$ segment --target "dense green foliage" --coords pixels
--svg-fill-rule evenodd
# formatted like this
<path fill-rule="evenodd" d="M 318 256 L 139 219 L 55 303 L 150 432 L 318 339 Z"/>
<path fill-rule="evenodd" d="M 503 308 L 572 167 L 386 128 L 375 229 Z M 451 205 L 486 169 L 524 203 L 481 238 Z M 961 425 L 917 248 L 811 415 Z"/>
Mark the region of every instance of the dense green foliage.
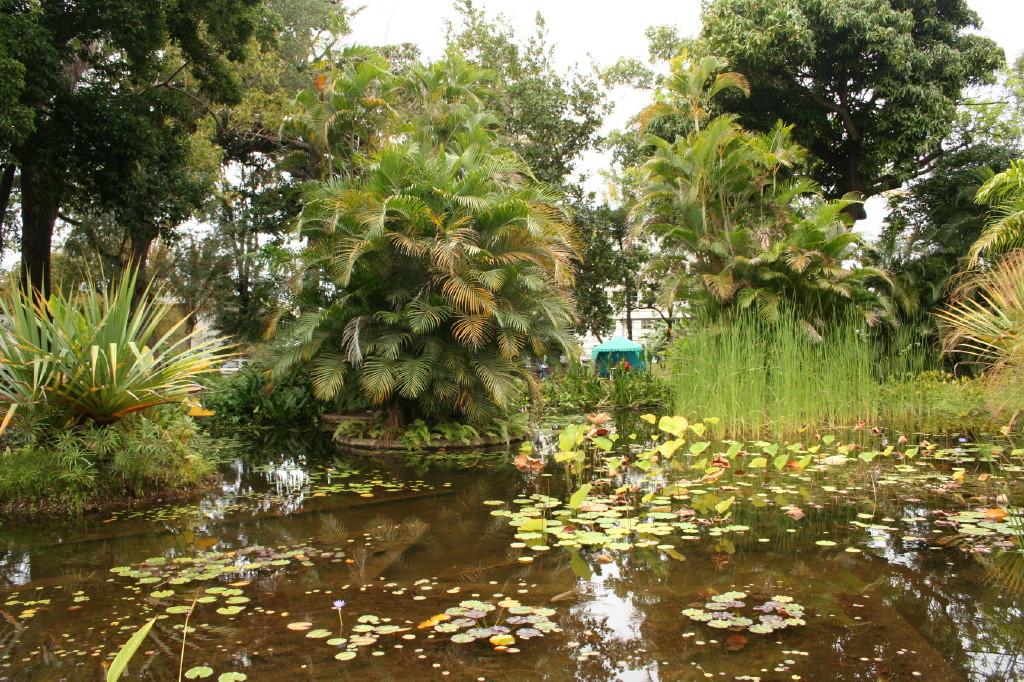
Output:
<path fill-rule="evenodd" d="M 981 233 L 987 220 L 986 208 L 975 201 L 976 193 L 991 171 L 1002 172 L 1020 153 L 1019 149 L 983 142 L 964 150 L 944 155 L 936 164 L 932 173 L 911 183 L 907 190 L 891 196 L 886 222 L 876 244 L 875 260 L 893 275 L 893 297 L 904 323 L 931 328 L 934 324 L 932 314 L 947 298 L 946 291 L 949 280 L 962 266 L 962 262 Z"/>
<path fill-rule="evenodd" d="M 0 509 L 9 513 L 76 513 L 86 508 L 121 503 L 127 497 L 134 498 L 194 490 L 214 471 L 208 456 L 212 444 L 180 410 L 153 408 L 143 413 L 137 413 L 113 425 L 94 425 L 53 434 L 45 431 L 29 435 L 23 432 L 0 453 Z"/>
<path fill-rule="evenodd" d="M 641 169 L 643 182 L 635 211 L 645 230 L 659 238 L 657 261 L 670 273 L 666 288 L 669 296 L 689 298 L 711 310 L 755 308 L 765 319 L 776 319 L 784 306 L 797 311 L 801 322 L 817 329 L 854 307 L 873 323 L 887 314 L 886 273 L 875 268 L 850 266 L 862 258 L 863 241 L 847 227 L 843 212 L 851 204 L 850 200 L 824 202 L 814 184 L 794 173 L 805 152 L 791 140 L 791 128 L 779 124 L 768 133 L 752 133 L 740 127 L 734 115 L 712 115 L 711 107 L 717 98 L 732 89 L 744 93 L 748 85 L 741 74 L 720 72 L 725 62 L 709 56 L 696 61 L 675 60 L 661 100 L 644 112 L 645 123 L 674 116 L 683 132 L 670 141 L 651 134 L 646 141 L 655 149 Z"/>
<path fill-rule="evenodd" d="M 459 419 L 477 425 L 489 422 L 511 405 L 527 376 L 526 358 L 571 353 L 571 263 L 576 246 L 557 192 L 531 179 L 529 170 L 515 153 L 503 147 L 484 98 L 487 73 L 453 58 L 430 66 L 416 66 L 396 85 L 409 95 L 403 111 L 416 122 L 410 141 L 386 140 L 378 151 L 359 160 L 349 177 L 330 178 L 309 186 L 299 222 L 311 245 L 302 255 L 308 283 L 299 304 L 309 307 L 283 331 L 280 343 L 281 368 L 308 361 L 315 393 L 326 401 L 354 383 L 373 405 L 387 408 L 392 422 L 418 418 L 439 422 Z"/>
<path fill-rule="evenodd" d="M 664 409 L 671 403 L 668 380 L 655 371 L 620 372 L 607 379 L 597 375 L 592 367 L 575 363 L 566 366 L 565 373 L 551 377 L 543 382 L 544 410 L 562 414 L 577 414 L 594 410 L 611 408 Z"/>
<path fill-rule="evenodd" d="M 216 375 L 205 380 L 202 398 L 203 407 L 214 412 L 210 419 L 215 423 L 246 425 L 280 426 L 317 425 L 317 419 L 329 405 L 315 397 L 308 375 L 298 366 L 288 371 L 276 373 L 259 363 L 251 363 L 236 372 L 226 376 Z M 344 410 L 360 409 L 369 406 L 356 395 L 346 395 L 351 400 L 339 406 L 337 400 L 334 406 Z"/>
<path fill-rule="evenodd" d="M 965 0 L 953 0 L 937 4 L 932 0 L 839 0 L 831 2 L 804 2 L 800 0 L 715 0 L 704 5 L 700 53 L 725 57 L 730 67 L 746 75 L 751 81 L 751 97 L 729 97 L 726 108 L 740 115 L 740 124 L 765 133 L 781 121 L 794 127 L 794 138 L 815 157 L 810 172 L 833 199 L 855 191 L 867 197 L 892 188 L 928 170 L 952 131 L 957 104 L 962 101 L 965 87 L 991 81 L 1004 56 L 992 40 L 971 32 L 981 22 Z"/>
<path fill-rule="evenodd" d="M 193 8 L 162 2 L 76 0 L 64 3 L 15 2 L 0 20 L 0 219 L 19 214 L 24 274 L 48 286 L 51 232 L 59 220 L 70 232 L 54 270 L 68 290 L 92 290 L 102 271 L 136 270 L 134 289 L 113 295 L 127 339 L 129 302 L 144 305 L 149 279 L 165 278 L 167 293 L 191 312 L 178 328 L 190 334 L 205 317 L 238 339 L 271 341 L 275 370 L 254 365 L 231 377 L 214 377 L 207 402 L 224 422 L 311 423 L 323 409 L 375 411 L 388 436 L 403 422 L 419 435 L 451 423 L 480 432 L 521 410 L 524 395 L 538 395 L 528 362 L 575 353 L 573 333 L 609 334 L 614 313 L 624 313 L 630 337 L 635 309 L 656 308 L 664 323 L 655 343 L 698 349 L 724 324 L 780 339 L 787 350 L 740 344 L 734 352 L 813 364 L 848 343 L 850 376 L 874 376 L 865 394 L 834 389 L 873 415 L 881 411 L 877 387 L 898 371 L 882 368 L 926 347 L 917 330 L 931 328 L 966 255 L 992 273 L 1000 254 L 1020 244 L 1020 66 L 1004 78 L 999 102 L 966 101 L 965 88 L 992 81 L 1002 56 L 993 42 L 972 32 L 979 20 L 963 0 L 799 2 L 795 0 L 714 0 L 705 4 L 703 33 L 693 40 L 664 25 L 648 30 L 653 68 L 624 61 L 604 73 L 604 85 L 631 83 L 651 90 L 653 103 L 607 141 L 618 166 L 608 170 L 610 198 L 586 193 L 575 175 L 581 155 L 603 144 L 598 131 L 611 106 L 592 70 L 558 67 L 543 19 L 522 39 L 506 16 L 489 14 L 470 0 L 457 1 L 444 60 L 425 63 L 414 45 L 371 47 L 343 44 L 351 12 L 333 0 L 219 0 Z M 171 375 L 216 359 L 204 352 L 111 351 L 101 296 L 80 312 L 65 295 L 33 310 L 30 298 L 14 299 L 21 344 L 4 346 L 3 390 L 14 426 L 107 423 L 165 401 L 182 402 L 196 384 Z M 560 410 L 657 404 L 665 399 L 660 377 L 640 373 L 606 383 L 571 369 L 560 384 L 544 383 L 549 406 Z M 851 228 L 863 198 L 908 181 L 875 252 Z M 947 310 L 961 318 L 992 299 L 975 287 Z M 853 411 L 803 396 L 792 405 L 821 402 L 824 422 L 844 421 Z M 83 346 L 31 336 L 72 337 L 76 325 L 98 330 Z M 178 227 L 198 216 L 211 228 L 186 235 Z M 769 382 L 761 393 L 789 393 Z M 970 353 L 953 341 L 958 362 Z"/>

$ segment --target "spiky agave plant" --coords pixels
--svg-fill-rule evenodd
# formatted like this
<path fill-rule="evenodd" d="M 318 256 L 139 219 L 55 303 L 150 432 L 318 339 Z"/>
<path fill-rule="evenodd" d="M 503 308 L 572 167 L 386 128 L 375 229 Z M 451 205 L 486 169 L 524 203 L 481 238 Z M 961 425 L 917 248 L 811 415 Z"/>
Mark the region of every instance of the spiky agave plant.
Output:
<path fill-rule="evenodd" d="M 175 336 L 186 320 L 176 320 L 163 332 L 159 330 L 171 307 L 158 302 L 149 287 L 136 307 L 131 306 L 137 273 L 129 271 L 105 295 L 94 286 L 83 292 L 57 292 L 46 298 L 13 286 L 8 297 L 0 302 L 0 310 L 8 321 L 9 331 L 0 335 L 0 423 L 5 427 L 14 419 L 23 417 L 48 429 L 59 429 L 88 422 L 113 423 L 130 414 L 161 404 L 182 402 L 199 389 L 195 376 L 213 369 L 216 363 L 233 354 L 218 338 L 191 345 L 197 333 Z"/>

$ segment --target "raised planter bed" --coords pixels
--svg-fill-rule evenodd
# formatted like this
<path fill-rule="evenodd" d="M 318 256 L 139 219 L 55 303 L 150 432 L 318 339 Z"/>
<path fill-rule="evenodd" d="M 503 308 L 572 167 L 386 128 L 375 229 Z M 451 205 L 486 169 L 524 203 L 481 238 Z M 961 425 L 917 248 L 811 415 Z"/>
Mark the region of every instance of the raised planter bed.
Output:
<path fill-rule="evenodd" d="M 524 438 L 514 438 L 508 441 L 498 438 L 490 438 L 480 437 L 467 442 L 459 441 L 451 442 L 443 440 L 427 445 L 419 445 L 414 451 L 436 452 L 441 451 L 463 451 L 482 450 L 507 447 L 511 443 L 521 442 Z M 374 451 L 378 452 L 399 453 L 410 452 L 402 440 L 396 440 L 387 445 L 382 445 L 378 439 L 341 436 L 336 436 L 333 441 L 342 449 L 361 452 Z M 361 421 L 366 422 L 372 417 L 367 413 L 349 414 L 339 414 L 329 413 L 321 416 L 320 423 L 324 430 L 333 432 L 343 423 L 350 421 Z"/>

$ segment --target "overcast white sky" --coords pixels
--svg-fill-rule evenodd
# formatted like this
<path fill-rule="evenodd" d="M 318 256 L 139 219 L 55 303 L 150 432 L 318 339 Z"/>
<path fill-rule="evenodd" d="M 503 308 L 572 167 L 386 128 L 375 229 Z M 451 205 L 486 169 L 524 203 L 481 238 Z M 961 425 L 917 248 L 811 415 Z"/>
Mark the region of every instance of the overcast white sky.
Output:
<path fill-rule="evenodd" d="M 523 36 L 532 31 L 536 13 L 541 12 L 545 18 L 551 42 L 556 46 L 556 59 L 562 67 L 573 64 L 588 65 L 592 59 L 604 67 L 625 56 L 647 59 L 647 46 L 643 31 L 650 25 L 674 25 L 684 35 L 695 35 L 700 29 L 700 0 L 630 0 L 613 2 L 603 0 L 475 0 L 475 5 L 489 12 L 507 15 Z M 439 56 L 444 48 L 444 20 L 457 20 L 452 0 L 362 0 L 366 7 L 352 21 L 353 41 L 365 44 L 376 44 L 410 42 L 418 45 L 427 59 Z M 1011 60 L 1024 52 L 1024 0 L 968 0 L 970 6 L 979 13 L 983 24 L 981 32 L 997 41 Z M 624 94 L 607 122 L 611 127 L 620 126 L 646 102 Z M 881 219 L 882 200 L 868 202 L 869 219 L 858 224 L 858 228 L 869 233 L 875 232 Z M 594 155 L 584 160 L 585 171 L 592 173 L 605 161 Z"/>

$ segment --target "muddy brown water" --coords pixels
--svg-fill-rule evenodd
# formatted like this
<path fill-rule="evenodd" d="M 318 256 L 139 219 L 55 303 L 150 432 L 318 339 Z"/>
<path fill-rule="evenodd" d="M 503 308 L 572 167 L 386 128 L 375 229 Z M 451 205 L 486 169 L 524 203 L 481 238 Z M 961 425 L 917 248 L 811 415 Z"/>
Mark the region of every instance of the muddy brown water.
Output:
<path fill-rule="evenodd" d="M 677 558 L 654 546 L 612 551 L 585 546 L 574 554 L 556 546 L 544 552 L 512 547 L 515 530 L 486 503 L 566 493 L 558 467 L 537 474 L 512 467 L 514 453 L 376 458 L 339 455 L 317 432 L 284 432 L 244 441 L 237 459 L 222 465 L 222 486 L 194 504 L 63 522 L 0 524 L 0 680 L 100 680 L 120 646 L 151 617 L 160 616 L 126 671 L 126 679 L 177 680 L 180 668 L 199 679 L 250 680 L 639 680 L 1024 680 L 1021 555 L 1008 546 L 968 552 L 963 545 L 907 540 L 936 533 L 934 509 L 952 512 L 977 506 L 964 493 L 944 494 L 894 484 L 872 487 L 872 469 L 862 468 L 836 484 L 832 496 L 815 497 L 800 489 L 806 480 L 758 485 L 768 505 L 738 505 L 731 521 L 748 529 L 674 542 Z M 516 642 L 514 654 L 483 641 L 460 644 L 420 623 L 468 600 L 495 603 L 508 599 L 553 610 L 550 620 L 561 630 Z M 709 627 L 680 613 L 729 590 L 743 592 L 750 606 L 782 594 L 803 605 L 806 624 L 764 634 Z M 333 640 L 359 626 L 397 625 L 359 648 L 349 661 L 334 658 L 346 647 Z M 220 575 L 173 582 L 195 560 Z M 807 516 L 796 521 L 777 510 L 798 503 Z M 899 532 L 851 525 L 870 514 L 872 522 Z M 182 642 L 186 614 L 166 609 L 190 606 L 198 595 Z M 334 601 L 345 600 L 340 627 Z M 237 590 L 234 603 L 222 590 Z"/>

